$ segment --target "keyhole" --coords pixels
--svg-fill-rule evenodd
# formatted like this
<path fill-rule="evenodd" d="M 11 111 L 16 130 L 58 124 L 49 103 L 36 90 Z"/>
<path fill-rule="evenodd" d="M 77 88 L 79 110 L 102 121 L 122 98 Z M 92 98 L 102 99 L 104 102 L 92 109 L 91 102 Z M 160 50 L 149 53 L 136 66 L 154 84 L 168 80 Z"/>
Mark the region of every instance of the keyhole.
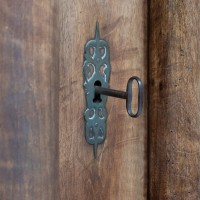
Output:
<path fill-rule="evenodd" d="M 95 92 L 93 102 L 100 103 L 102 101 L 101 96 L 100 94 L 96 94 Z M 101 86 L 101 83 L 98 79 L 96 82 L 95 80 L 94 86 Z"/>

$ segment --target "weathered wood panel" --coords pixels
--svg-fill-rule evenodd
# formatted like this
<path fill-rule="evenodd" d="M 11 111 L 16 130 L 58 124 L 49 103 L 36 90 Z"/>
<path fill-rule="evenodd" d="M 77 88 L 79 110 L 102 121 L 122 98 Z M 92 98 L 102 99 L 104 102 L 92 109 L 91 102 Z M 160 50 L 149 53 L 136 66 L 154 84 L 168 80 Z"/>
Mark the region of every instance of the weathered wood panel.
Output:
<path fill-rule="evenodd" d="M 56 6 L 53 1 L 43 0 L 44 1 L 36 0 L 23 1 L 15 0 L 1 0 L 0 13 L 0 111 L 0 199 L 3 200 L 52 200 L 57 199 L 58 171 L 58 109 L 56 110 L 58 103 L 58 89 L 56 89 L 58 82 L 58 58 L 57 38 L 56 34 L 58 31 L 56 23 Z"/>
<path fill-rule="evenodd" d="M 200 37 L 199 33 L 200 29 L 200 4 L 198 0 L 180 0 L 160 1 L 152 0 L 150 4 L 150 47 L 149 51 L 150 55 L 150 99 L 149 103 L 150 147 L 150 199 L 154 200 L 158 199 L 195 200 L 200 199 L 200 119 L 200 109 L 199 105 L 200 99 L 200 56 Z"/>
<path fill-rule="evenodd" d="M 59 7 L 60 37 L 60 79 L 59 102 L 59 168 L 60 180 L 59 185 L 61 192 L 61 199 L 111 199 L 116 200 L 127 199 L 125 200 L 133 199 L 142 200 L 146 199 L 146 191 L 147 187 L 146 182 L 146 145 L 147 127 L 146 98 L 144 108 L 141 118 L 133 119 L 127 115 L 124 101 L 112 98 L 108 98 L 107 106 L 108 110 L 107 131 L 107 138 L 104 144 L 98 147 L 98 159 L 94 160 L 92 147 L 86 143 L 84 133 L 84 123 L 83 112 L 85 108 L 85 99 L 83 87 L 83 79 L 82 70 L 84 47 L 85 42 L 90 38 L 93 37 L 97 20 L 99 20 L 101 36 L 107 40 L 110 44 L 111 66 L 112 67 L 110 84 L 112 88 L 125 90 L 128 79 L 131 75 L 136 75 L 142 78 L 146 90 L 147 76 L 146 53 L 146 21 L 147 16 L 146 1 L 136 0 L 115 0 L 109 1 L 95 0 L 60 0 Z"/>

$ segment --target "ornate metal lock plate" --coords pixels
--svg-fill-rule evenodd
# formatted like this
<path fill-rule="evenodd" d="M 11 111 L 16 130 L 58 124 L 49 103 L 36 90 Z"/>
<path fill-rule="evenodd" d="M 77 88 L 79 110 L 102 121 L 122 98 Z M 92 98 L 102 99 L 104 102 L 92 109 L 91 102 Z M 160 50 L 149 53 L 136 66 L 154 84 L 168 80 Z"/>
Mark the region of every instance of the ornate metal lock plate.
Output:
<path fill-rule="evenodd" d="M 95 34 L 95 38 L 88 41 L 85 46 L 84 60 L 83 67 L 84 81 L 84 85 L 86 100 L 86 109 L 84 115 L 86 123 L 85 124 L 85 136 L 88 143 L 93 145 L 94 151 L 94 156 L 96 159 L 97 152 L 97 148 L 98 144 L 100 144 L 104 142 L 106 135 L 106 123 L 107 115 L 106 104 L 107 96 L 95 95 L 95 86 L 101 86 L 105 88 L 109 88 L 109 82 L 111 67 L 110 68 L 109 48 L 108 43 L 100 38 L 99 26 L 97 22 Z"/>
<path fill-rule="evenodd" d="M 106 123 L 107 115 L 106 104 L 107 96 L 110 96 L 123 99 L 126 99 L 126 108 L 128 113 L 131 118 L 136 118 L 140 115 L 142 111 L 143 101 L 143 85 L 141 79 L 136 76 L 132 76 L 128 81 L 126 91 L 121 91 L 110 89 L 109 86 L 110 69 L 109 48 L 108 43 L 104 40 L 100 39 L 99 29 L 98 22 L 96 26 L 95 38 L 88 41 L 85 46 L 85 50 L 83 67 L 84 81 L 85 94 L 86 98 L 87 106 L 84 114 L 86 122 L 85 127 L 86 136 L 86 140 L 88 143 L 93 145 L 94 152 L 94 156 L 96 159 L 98 145 L 104 142 L 106 135 Z M 132 113 L 132 87 L 133 81 L 136 81 L 138 86 L 138 108 L 136 113 Z"/>

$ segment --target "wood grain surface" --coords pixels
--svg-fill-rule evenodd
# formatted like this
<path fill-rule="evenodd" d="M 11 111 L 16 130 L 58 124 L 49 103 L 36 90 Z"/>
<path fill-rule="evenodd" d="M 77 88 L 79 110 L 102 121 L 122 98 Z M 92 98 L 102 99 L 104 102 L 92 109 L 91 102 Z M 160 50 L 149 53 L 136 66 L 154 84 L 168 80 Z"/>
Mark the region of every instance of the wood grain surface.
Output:
<path fill-rule="evenodd" d="M 146 92 L 143 113 L 139 119 L 132 119 L 127 114 L 124 100 L 109 98 L 107 104 L 108 111 L 107 136 L 105 143 L 98 148 L 98 158 L 94 160 L 92 147 L 86 143 L 84 133 L 84 122 L 83 113 L 85 109 L 85 99 L 83 87 L 83 77 L 82 70 L 84 47 L 85 42 L 94 35 L 96 21 L 99 20 L 101 36 L 109 42 L 112 68 L 110 85 L 114 89 L 125 90 L 128 79 L 134 75 L 139 76 L 142 80 L 146 90 L 147 76 L 146 51 L 147 27 L 147 10 L 146 1 L 134 0 L 116 1 L 100 0 L 96 1 L 92 0 L 49 0 L 36 1 L 2 0 L 0 10 L 0 143 L 0 200 L 7 200 L 78 200 L 133 199 L 142 200 L 146 199 L 147 183 L 146 171 L 147 167 L 146 147 L 147 129 L 147 111 Z"/>
<path fill-rule="evenodd" d="M 199 33 L 200 29 L 200 4 L 198 0 L 182 0 L 160 1 L 152 0 L 150 4 L 150 47 L 149 51 L 150 65 L 149 75 L 150 79 L 149 119 L 150 131 L 150 184 L 150 199 L 155 200 L 173 199 L 180 200 L 195 200 L 200 199 L 200 119 L 200 66 L 199 61 L 200 47 L 199 43 L 200 37 Z"/>
<path fill-rule="evenodd" d="M 45 0 L 42 1 L 38 0 L 21 1 L 17 0 L 1 0 L 0 13 L 0 113 L 0 200 L 53 200 L 57 199 L 58 183 L 58 110 L 58 62 L 59 60 L 57 42 L 58 38 L 56 34 L 58 30 L 55 22 L 57 13 L 57 7 L 53 1 Z"/>
<path fill-rule="evenodd" d="M 101 37 L 107 40 L 110 46 L 111 64 L 111 77 L 110 84 L 112 88 L 116 89 L 125 90 L 128 79 L 134 75 L 140 76 L 145 86 L 145 95 L 146 91 L 147 76 L 146 53 L 147 33 L 146 35 L 147 10 L 146 1 L 136 0 L 73 0 L 59 0 L 60 47 L 60 65 L 59 118 L 59 183 L 61 199 L 102 200 L 142 200 L 146 199 L 147 181 L 146 170 L 147 166 L 146 151 L 147 123 L 147 116 L 146 97 L 142 115 L 137 119 L 133 119 L 128 116 L 125 106 L 125 101 L 120 99 L 108 98 L 107 107 L 108 111 L 107 130 L 107 138 L 104 144 L 98 147 L 98 158 L 94 160 L 92 146 L 86 143 L 84 133 L 84 122 L 83 113 L 85 109 L 85 99 L 83 87 L 83 83 L 82 66 L 83 62 L 84 46 L 87 40 L 94 37 L 96 22 L 98 19 L 100 26 Z"/>

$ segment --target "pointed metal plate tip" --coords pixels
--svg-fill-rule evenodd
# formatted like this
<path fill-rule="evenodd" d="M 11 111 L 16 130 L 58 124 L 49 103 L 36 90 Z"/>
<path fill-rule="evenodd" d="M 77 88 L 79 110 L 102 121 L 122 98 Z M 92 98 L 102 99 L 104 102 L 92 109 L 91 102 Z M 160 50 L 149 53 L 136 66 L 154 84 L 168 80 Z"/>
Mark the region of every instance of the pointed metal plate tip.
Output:
<path fill-rule="evenodd" d="M 95 143 L 93 146 L 94 155 L 94 159 L 98 158 L 97 157 L 97 145 L 99 144 Z"/>
<path fill-rule="evenodd" d="M 96 25 L 95 38 L 98 39 L 100 39 L 99 24 L 98 21 L 97 20 Z"/>

